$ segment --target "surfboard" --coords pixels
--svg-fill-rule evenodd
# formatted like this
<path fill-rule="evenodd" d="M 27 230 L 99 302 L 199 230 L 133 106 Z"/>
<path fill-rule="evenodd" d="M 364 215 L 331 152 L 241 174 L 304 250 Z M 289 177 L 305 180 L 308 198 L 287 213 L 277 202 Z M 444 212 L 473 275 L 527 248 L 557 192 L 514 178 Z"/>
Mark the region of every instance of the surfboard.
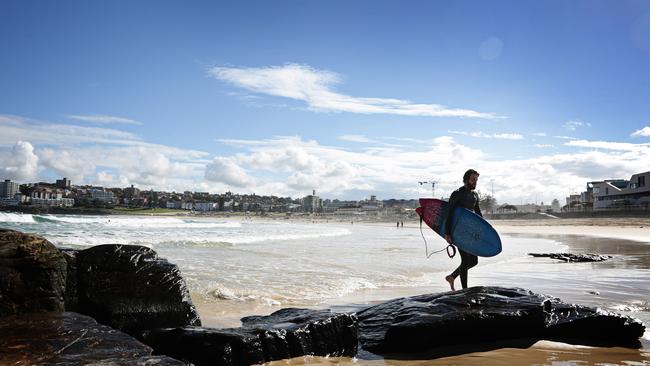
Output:
<path fill-rule="evenodd" d="M 486 257 L 494 256 L 500 253 L 502 249 L 500 237 L 494 228 L 485 220 L 480 216 L 469 210 L 462 207 L 456 207 L 452 217 L 451 234 L 454 245 L 466 252 L 479 256 Z M 425 223 L 437 233 L 444 238 L 446 233 L 446 225 L 447 213 L 449 206 L 448 202 L 437 199 L 419 198 L 420 207 L 415 210 Z"/>

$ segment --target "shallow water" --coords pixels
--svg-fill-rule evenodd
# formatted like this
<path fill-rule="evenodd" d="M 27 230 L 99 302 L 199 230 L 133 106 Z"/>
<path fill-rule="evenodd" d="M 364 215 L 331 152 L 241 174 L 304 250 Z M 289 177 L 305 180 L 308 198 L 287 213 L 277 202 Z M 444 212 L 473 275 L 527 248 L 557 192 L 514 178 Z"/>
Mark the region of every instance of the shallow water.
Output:
<path fill-rule="evenodd" d="M 392 298 L 448 290 L 444 277 L 460 263 L 459 257 L 451 259 L 443 252 L 426 259 L 422 233 L 427 239 L 429 252 L 445 248 L 446 243 L 427 229 L 422 232 L 417 228 L 396 228 L 391 225 L 328 224 L 280 221 L 266 222 L 230 219 L 124 216 L 28 215 L 0 213 L 0 227 L 41 234 L 58 246 L 81 248 L 99 244 L 113 243 L 146 245 L 179 266 L 188 284 L 204 325 L 217 327 L 238 326 L 240 317 L 255 314 L 268 314 L 283 307 L 295 306 L 317 308 L 335 305 L 340 310 L 352 309 Z M 646 243 L 609 239 L 571 236 L 518 234 L 502 235 L 503 252 L 496 257 L 479 259 L 479 265 L 470 271 L 469 286 L 488 285 L 526 288 L 536 292 L 558 297 L 567 302 L 598 307 L 636 317 L 650 325 L 650 246 Z M 526 349 L 507 349 L 432 361 L 427 359 L 427 364 L 499 364 L 514 356 L 523 360 L 522 364 L 583 364 L 587 363 L 636 364 L 650 363 L 646 350 L 583 348 L 546 343 Z M 531 252 L 561 252 L 612 254 L 612 260 L 596 263 L 564 263 L 556 260 L 527 256 Z M 310 357 L 280 362 L 325 364 L 371 362 L 367 360 Z M 424 361 L 382 360 L 371 361 L 378 364 L 420 364 Z M 650 338 L 647 331 L 642 342 L 645 349 L 650 348 Z"/>

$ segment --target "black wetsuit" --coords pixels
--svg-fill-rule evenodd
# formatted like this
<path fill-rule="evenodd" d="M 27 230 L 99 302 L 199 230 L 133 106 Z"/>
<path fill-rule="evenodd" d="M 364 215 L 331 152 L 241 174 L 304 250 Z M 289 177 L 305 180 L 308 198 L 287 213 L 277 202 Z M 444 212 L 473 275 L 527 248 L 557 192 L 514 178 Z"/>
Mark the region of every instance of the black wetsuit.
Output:
<path fill-rule="evenodd" d="M 480 216 L 482 216 L 479 205 L 479 199 L 477 193 L 463 186 L 462 186 L 451 194 L 449 201 L 449 206 L 446 223 L 446 232 L 451 234 L 451 224 L 455 207 L 459 206 L 473 211 Z M 460 274 L 462 289 L 467 288 L 467 284 L 468 270 L 473 267 L 478 263 L 478 258 L 474 255 L 466 252 L 459 248 L 458 249 L 461 259 L 461 263 L 457 269 L 450 275 L 456 279 Z"/>

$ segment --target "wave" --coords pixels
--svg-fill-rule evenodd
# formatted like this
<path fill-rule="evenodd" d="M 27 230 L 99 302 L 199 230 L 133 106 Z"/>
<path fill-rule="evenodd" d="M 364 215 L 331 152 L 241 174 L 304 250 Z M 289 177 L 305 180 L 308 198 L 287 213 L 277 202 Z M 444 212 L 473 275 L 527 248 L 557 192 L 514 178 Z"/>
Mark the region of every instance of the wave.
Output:
<path fill-rule="evenodd" d="M 207 222 L 165 217 L 144 218 L 138 217 L 90 216 L 43 215 L 38 215 L 34 217 L 38 222 L 62 223 L 69 224 L 77 224 L 100 225 L 109 227 L 150 228 L 237 228 L 242 226 L 239 222 Z"/>
<path fill-rule="evenodd" d="M 351 231 L 347 229 L 333 229 L 326 232 L 298 233 L 269 234 L 263 235 L 243 235 L 238 237 L 234 237 L 229 240 L 223 240 L 236 244 L 244 244 L 268 241 L 278 241 L 302 239 L 311 239 L 325 237 L 331 237 L 342 236 L 351 234 Z"/>
<path fill-rule="evenodd" d="M 0 223 L 18 223 L 35 224 L 34 216 L 30 214 L 15 213 L 5 212 L 0 212 Z"/>

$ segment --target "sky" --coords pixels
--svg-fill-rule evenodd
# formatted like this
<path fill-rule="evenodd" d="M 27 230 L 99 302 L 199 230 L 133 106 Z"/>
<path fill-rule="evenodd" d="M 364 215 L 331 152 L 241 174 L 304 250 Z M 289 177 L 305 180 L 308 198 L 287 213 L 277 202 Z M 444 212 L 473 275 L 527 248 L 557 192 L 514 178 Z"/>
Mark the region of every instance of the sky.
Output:
<path fill-rule="evenodd" d="M 395 198 L 446 197 L 462 184 L 463 171 L 471 168 L 480 172 L 479 191 L 494 195 L 499 204 L 548 203 L 586 189 L 587 181 L 630 178 L 632 174 L 650 170 L 650 1 L 273 1 L 62 1 L 0 0 L 0 178 L 24 183 L 69 178 L 73 183 L 161 190 L 223 192 L 302 197 L 315 190 L 321 197 L 333 199 Z"/>

